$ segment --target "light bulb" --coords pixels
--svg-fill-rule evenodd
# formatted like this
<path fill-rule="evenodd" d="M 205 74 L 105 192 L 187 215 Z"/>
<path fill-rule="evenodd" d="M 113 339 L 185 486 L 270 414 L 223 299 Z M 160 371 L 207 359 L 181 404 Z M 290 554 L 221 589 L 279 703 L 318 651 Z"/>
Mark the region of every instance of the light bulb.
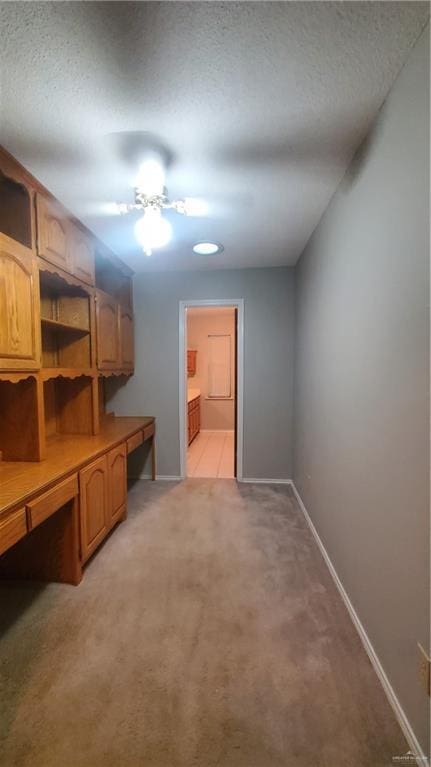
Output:
<path fill-rule="evenodd" d="M 140 166 L 137 181 L 137 187 L 139 191 L 148 196 L 158 195 L 162 195 L 165 185 L 165 171 L 161 161 L 154 157 L 148 157 Z"/>
<path fill-rule="evenodd" d="M 193 247 L 194 252 L 200 255 L 214 255 L 223 251 L 223 246 L 217 243 L 207 241 L 203 241 L 195 244 Z"/>
<path fill-rule="evenodd" d="M 160 209 L 149 208 L 144 211 L 144 216 L 137 221 L 135 227 L 135 235 L 138 241 L 142 246 L 146 255 L 151 255 L 152 250 L 165 246 L 170 240 L 172 236 L 172 228 L 169 222 L 161 216 Z"/>

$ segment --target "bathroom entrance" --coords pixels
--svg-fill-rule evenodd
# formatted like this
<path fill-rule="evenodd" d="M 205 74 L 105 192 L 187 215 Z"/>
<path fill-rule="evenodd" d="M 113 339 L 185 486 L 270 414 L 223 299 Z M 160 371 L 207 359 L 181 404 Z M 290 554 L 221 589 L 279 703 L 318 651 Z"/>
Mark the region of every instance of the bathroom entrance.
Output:
<path fill-rule="evenodd" d="M 184 343 L 182 349 L 184 375 L 180 408 L 183 413 L 183 425 L 182 476 L 194 478 L 210 478 L 233 479 L 238 476 L 238 461 L 240 443 L 238 432 L 239 409 L 238 399 L 240 380 L 238 358 L 239 344 L 238 331 L 240 318 L 237 302 L 209 303 L 190 302 L 184 303 L 183 314 Z"/>

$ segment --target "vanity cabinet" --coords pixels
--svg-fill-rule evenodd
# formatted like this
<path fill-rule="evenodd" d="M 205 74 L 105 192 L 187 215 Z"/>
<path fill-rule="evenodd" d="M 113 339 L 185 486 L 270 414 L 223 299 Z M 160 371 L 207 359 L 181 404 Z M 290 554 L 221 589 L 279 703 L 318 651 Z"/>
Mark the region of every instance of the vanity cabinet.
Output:
<path fill-rule="evenodd" d="M 200 428 L 200 396 L 195 397 L 195 398 L 188 402 L 188 444 L 190 445 L 194 438 L 199 434 Z"/>
<path fill-rule="evenodd" d="M 196 369 L 197 351 L 195 350 L 187 350 L 187 371 L 188 375 L 195 375 L 196 373 Z"/>
<path fill-rule="evenodd" d="M 39 294 L 37 268 L 31 250 L 5 235 L 0 233 L 0 370 L 30 370 L 40 368 Z"/>

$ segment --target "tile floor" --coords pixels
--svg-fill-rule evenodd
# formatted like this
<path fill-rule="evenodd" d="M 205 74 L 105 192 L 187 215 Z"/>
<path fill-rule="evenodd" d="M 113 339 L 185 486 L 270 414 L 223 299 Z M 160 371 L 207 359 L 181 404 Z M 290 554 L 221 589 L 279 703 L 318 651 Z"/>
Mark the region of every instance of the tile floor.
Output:
<path fill-rule="evenodd" d="M 187 465 L 187 477 L 213 478 L 234 478 L 234 431 L 201 431 L 188 448 Z"/>

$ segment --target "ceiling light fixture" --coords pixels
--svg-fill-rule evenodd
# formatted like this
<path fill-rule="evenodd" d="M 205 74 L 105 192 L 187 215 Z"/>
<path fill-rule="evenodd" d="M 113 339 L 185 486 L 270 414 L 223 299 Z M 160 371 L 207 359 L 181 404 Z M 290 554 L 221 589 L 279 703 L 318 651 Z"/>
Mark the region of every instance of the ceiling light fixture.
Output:
<path fill-rule="evenodd" d="M 224 249 L 222 245 L 216 243 L 210 242 L 200 242 L 196 243 L 193 247 L 193 251 L 197 254 L 202 255 L 214 255 L 223 252 Z"/>
<path fill-rule="evenodd" d="M 197 198 L 188 198 L 170 201 L 168 197 L 165 182 L 165 169 L 161 158 L 156 154 L 151 154 L 140 164 L 135 190 L 135 200 L 134 204 L 122 203 L 117 204 L 118 213 L 125 214 L 139 210 L 143 211 L 143 217 L 135 224 L 135 235 L 142 246 L 146 255 L 151 255 L 153 249 L 161 247 L 169 242 L 172 235 L 172 229 L 170 223 L 161 216 L 162 210 L 171 209 L 180 214 L 192 216 L 204 216 L 208 214 L 208 205 L 204 200 Z"/>
<path fill-rule="evenodd" d="M 144 215 L 135 223 L 135 236 L 143 248 L 144 252 L 147 256 L 151 256 L 153 250 L 165 246 L 171 240 L 172 234 L 172 228 L 168 220 L 162 217 L 160 210 L 155 208 L 148 208 L 144 210 Z"/>

